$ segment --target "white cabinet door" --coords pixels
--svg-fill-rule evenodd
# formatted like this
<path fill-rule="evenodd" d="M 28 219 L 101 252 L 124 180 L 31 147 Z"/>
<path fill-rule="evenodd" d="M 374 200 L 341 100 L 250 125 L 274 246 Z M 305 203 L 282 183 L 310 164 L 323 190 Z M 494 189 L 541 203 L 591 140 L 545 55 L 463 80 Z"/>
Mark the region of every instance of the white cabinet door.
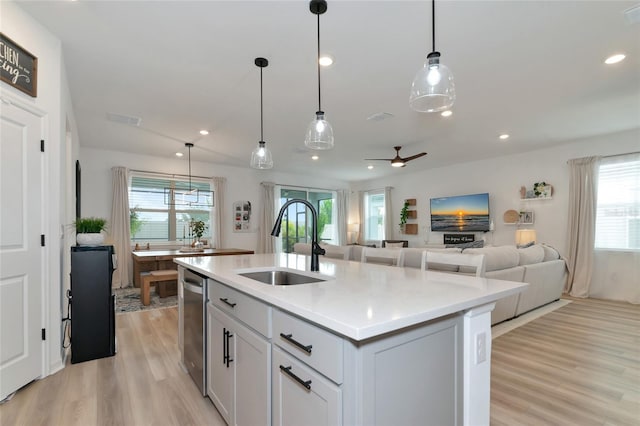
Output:
<path fill-rule="evenodd" d="M 230 331 L 227 318 L 211 305 L 207 303 L 207 328 L 208 332 L 207 347 L 207 387 L 208 395 L 224 419 L 228 424 L 232 424 L 231 414 L 233 409 L 233 388 L 234 370 L 235 365 L 231 362 L 227 362 L 228 348 L 228 341 L 232 339 L 229 335 Z"/>
<path fill-rule="evenodd" d="M 270 373 L 271 369 L 271 345 L 267 340 L 224 313 L 216 307 L 207 304 L 208 330 L 207 352 L 208 356 L 208 394 L 228 425 L 247 426 L 270 425 L 271 413 Z"/>
<path fill-rule="evenodd" d="M 309 426 L 338 426 L 342 424 L 342 393 L 339 387 L 290 355 L 273 345 L 272 352 L 272 382 L 273 426 L 280 426 L 304 425 Z"/>
<path fill-rule="evenodd" d="M 271 424 L 271 394 L 270 390 L 271 354 L 271 344 L 254 332 L 233 320 L 231 344 L 232 363 L 235 367 L 234 419 L 233 424 L 239 426 L 258 426 Z"/>

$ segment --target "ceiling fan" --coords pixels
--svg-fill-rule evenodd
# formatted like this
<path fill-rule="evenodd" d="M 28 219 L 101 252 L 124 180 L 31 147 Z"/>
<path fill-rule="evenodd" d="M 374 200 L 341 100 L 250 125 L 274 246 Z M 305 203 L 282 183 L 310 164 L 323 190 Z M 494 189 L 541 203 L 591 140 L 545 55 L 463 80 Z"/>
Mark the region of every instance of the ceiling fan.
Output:
<path fill-rule="evenodd" d="M 423 156 L 428 153 L 424 152 L 404 158 L 400 157 L 399 152 L 402 146 L 395 146 L 394 148 L 396 151 L 396 157 L 392 159 L 366 159 L 364 160 L 378 161 L 376 160 L 385 161 L 390 161 L 393 167 L 405 167 L 407 162 Z"/>

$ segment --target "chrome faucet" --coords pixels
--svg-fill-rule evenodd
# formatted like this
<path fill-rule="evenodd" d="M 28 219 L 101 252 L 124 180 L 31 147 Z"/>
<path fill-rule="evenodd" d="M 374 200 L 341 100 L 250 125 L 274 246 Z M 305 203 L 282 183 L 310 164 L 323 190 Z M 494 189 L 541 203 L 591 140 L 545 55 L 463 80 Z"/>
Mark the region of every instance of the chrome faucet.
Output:
<path fill-rule="evenodd" d="M 313 205 L 306 200 L 298 199 L 293 199 L 286 202 L 281 208 L 271 233 L 271 236 L 278 237 L 280 233 L 281 224 L 284 213 L 289 206 L 296 203 L 300 203 L 306 205 L 311 210 L 312 216 L 312 234 L 311 257 L 311 271 L 319 271 L 319 260 L 318 255 L 325 255 L 325 250 L 320 247 L 318 243 L 318 222 L 317 213 Z"/>

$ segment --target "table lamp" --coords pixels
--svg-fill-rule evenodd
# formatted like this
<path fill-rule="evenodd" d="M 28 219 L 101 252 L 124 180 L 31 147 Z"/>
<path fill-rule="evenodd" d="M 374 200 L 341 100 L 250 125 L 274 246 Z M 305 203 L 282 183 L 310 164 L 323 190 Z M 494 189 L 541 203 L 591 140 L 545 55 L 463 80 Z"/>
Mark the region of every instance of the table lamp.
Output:
<path fill-rule="evenodd" d="M 516 245 L 524 245 L 531 242 L 536 243 L 536 231 L 533 229 L 517 229 L 515 236 L 515 241 Z"/>

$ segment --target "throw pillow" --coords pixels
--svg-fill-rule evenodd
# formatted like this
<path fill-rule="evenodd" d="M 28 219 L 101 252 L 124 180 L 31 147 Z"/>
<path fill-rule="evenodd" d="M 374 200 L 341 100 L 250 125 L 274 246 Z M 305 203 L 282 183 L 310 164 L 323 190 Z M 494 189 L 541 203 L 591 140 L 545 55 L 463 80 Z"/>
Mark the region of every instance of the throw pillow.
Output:
<path fill-rule="evenodd" d="M 385 244 L 385 248 L 402 248 L 404 247 L 404 243 L 400 242 L 398 243 L 394 243 L 386 242 Z"/>
<path fill-rule="evenodd" d="M 446 248 L 459 248 L 463 250 L 465 249 L 472 248 L 483 248 L 484 246 L 484 240 L 478 240 L 476 241 L 471 242 L 456 244 L 448 244 L 447 243 Z"/>
<path fill-rule="evenodd" d="M 473 254 L 484 254 L 485 256 L 486 272 L 511 268 L 517 266 L 519 262 L 519 258 L 518 249 L 512 245 L 510 246 L 499 246 L 486 248 L 469 249 L 465 250 L 464 253 Z"/>
<path fill-rule="evenodd" d="M 535 243 L 535 241 L 532 241 L 525 244 L 519 244 L 518 243 L 517 248 L 521 249 L 522 248 L 527 248 L 533 246 Z"/>

